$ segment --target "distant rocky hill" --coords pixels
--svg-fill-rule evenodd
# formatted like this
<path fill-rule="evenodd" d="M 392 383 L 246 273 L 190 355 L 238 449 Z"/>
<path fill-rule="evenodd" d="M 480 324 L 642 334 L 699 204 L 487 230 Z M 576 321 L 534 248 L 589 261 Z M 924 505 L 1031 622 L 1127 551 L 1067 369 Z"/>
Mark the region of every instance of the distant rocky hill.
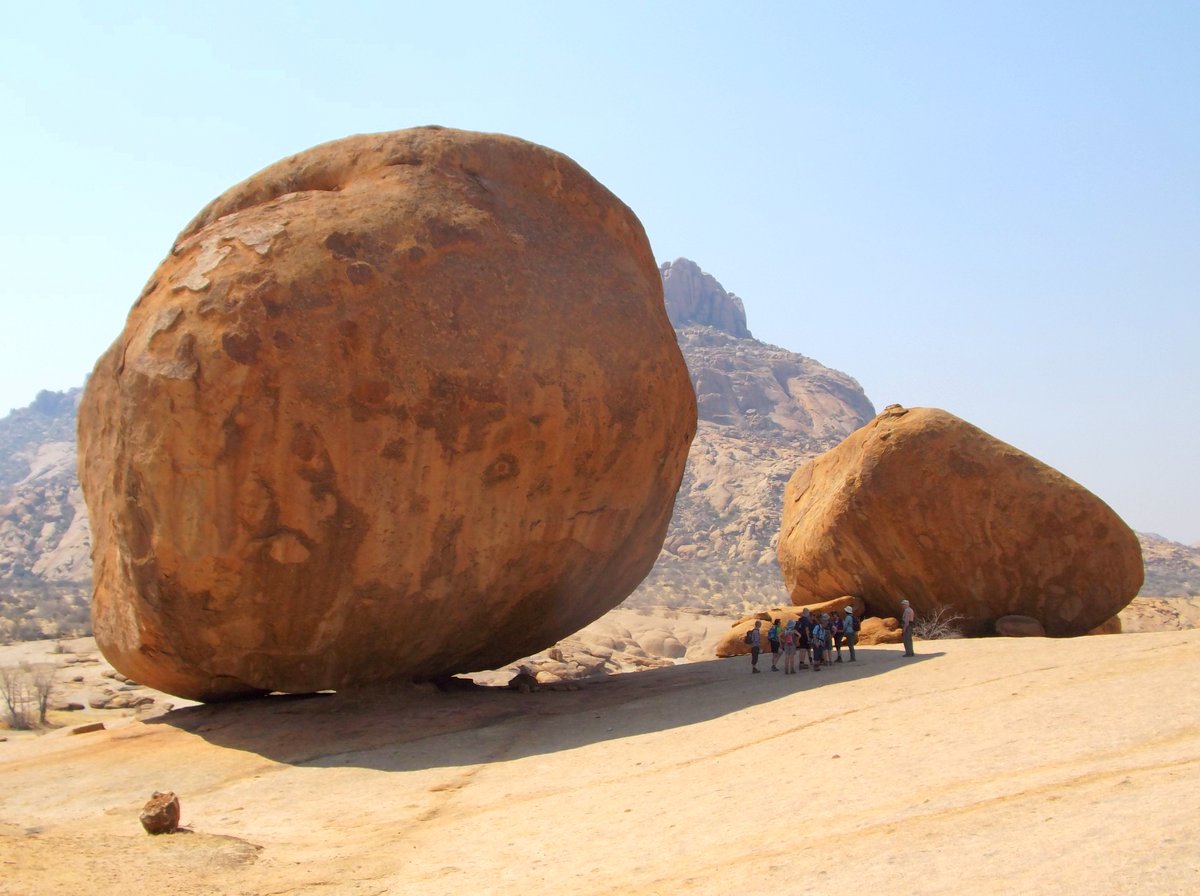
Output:
<path fill-rule="evenodd" d="M 1200 597 L 1200 545 L 1189 546 L 1174 542 L 1154 534 L 1138 533 L 1145 567 L 1145 582 L 1140 593 L 1147 596 L 1170 597 Z"/>
<path fill-rule="evenodd" d="M 91 581 L 90 536 L 75 464 L 75 413 L 81 389 L 59 393 L 42 391 L 29 407 L 17 410 L 0 420 L 0 642 L 90 632 L 89 605 Z"/>
<path fill-rule="evenodd" d="M 623 605 L 633 609 L 664 606 L 740 612 L 788 602 L 775 556 L 783 489 L 789 477 L 805 460 L 832 447 L 875 415 L 874 408 L 855 379 L 801 355 L 752 338 L 743 302 L 691 261 L 680 259 L 661 266 L 666 304 L 697 393 L 700 421 L 664 548 L 650 576 Z M 90 538 L 75 467 L 75 411 L 81 389 L 40 393 L 31 405 L 0 419 L 0 642 L 89 632 Z M 1146 565 L 1145 596 L 1200 596 L 1200 550 L 1143 533 L 1140 537 Z"/>
<path fill-rule="evenodd" d="M 661 265 L 666 306 L 696 389 L 699 423 L 663 552 L 649 577 L 624 605 L 741 609 L 788 601 L 775 556 L 783 489 L 789 477 L 803 461 L 830 448 L 874 416 L 875 411 L 858 382 L 805 356 L 755 340 L 748 329 L 743 302 L 690 260 L 682 259 Z"/>

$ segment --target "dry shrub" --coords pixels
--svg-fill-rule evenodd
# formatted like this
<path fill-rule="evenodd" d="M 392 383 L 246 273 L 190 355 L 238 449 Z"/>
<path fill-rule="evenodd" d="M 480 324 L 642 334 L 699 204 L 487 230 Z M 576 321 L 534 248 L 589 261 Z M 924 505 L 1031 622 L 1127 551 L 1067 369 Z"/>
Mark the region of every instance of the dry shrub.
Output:
<path fill-rule="evenodd" d="M 913 635 L 920 640 L 935 640 L 964 638 L 961 624 L 966 618 L 961 614 L 954 613 L 951 606 L 939 606 L 927 615 L 916 619 L 913 624 Z"/>
<path fill-rule="evenodd" d="M 15 667 L 0 667 L 0 697 L 7 720 L 8 727 L 13 730 L 28 730 L 33 727 L 30 712 L 34 701 L 26 670 Z"/>
<path fill-rule="evenodd" d="M 55 670 L 52 665 L 41 664 L 34 666 L 22 664 L 18 667 L 0 667 L 0 707 L 7 718 L 7 726 L 13 730 L 31 730 L 34 726 L 34 712 L 37 712 L 37 723 L 44 727 L 47 723 L 49 704 L 56 687 Z"/>

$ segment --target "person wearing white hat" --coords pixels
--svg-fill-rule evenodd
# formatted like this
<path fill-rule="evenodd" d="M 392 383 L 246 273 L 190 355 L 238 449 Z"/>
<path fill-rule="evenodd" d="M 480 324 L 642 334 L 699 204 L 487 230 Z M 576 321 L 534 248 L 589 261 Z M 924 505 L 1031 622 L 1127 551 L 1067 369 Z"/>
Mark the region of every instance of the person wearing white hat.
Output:
<path fill-rule="evenodd" d="M 857 642 L 859 626 L 859 622 L 854 615 L 854 610 L 853 606 L 845 606 L 844 611 L 845 615 L 842 623 L 843 639 L 849 650 L 849 662 L 856 662 L 855 647 Z"/>
<path fill-rule="evenodd" d="M 902 636 L 904 647 L 904 657 L 911 657 L 915 656 L 913 645 L 913 628 L 915 621 L 915 613 L 907 599 L 900 601 L 903 608 L 901 620 L 902 622 Z"/>

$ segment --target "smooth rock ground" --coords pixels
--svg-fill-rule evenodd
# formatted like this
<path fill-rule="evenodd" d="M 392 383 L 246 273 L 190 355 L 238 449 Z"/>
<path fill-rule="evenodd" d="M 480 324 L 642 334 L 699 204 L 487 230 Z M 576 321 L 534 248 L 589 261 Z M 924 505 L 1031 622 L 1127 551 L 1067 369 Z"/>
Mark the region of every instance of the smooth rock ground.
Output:
<path fill-rule="evenodd" d="M 553 892 L 605 896 L 615 892 L 727 894 L 767 875 L 794 881 L 797 865 L 807 869 L 804 890 L 882 893 L 903 886 L 930 896 L 973 894 L 1183 895 L 1200 891 L 1194 846 L 1200 835 L 1200 692 L 1188 685 L 1200 676 L 1200 631 L 1182 631 L 1098 638 L 965 640 L 926 645 L 917 660 L 898 661 L 896 648 L 864 648 L 859 663 L 816 676 L 748 675 L 745 659 L 702 662 L 612 678 L 577 691 L 440 693 L 428 686 L 394 693 L 195 707 L 85 736 L 55 736 L 1 743 L 0 894 L 170 891 L 182 896 L 428 892 Z M 815 812 L 745 798 L 767 769 L 802 768 L 814 780 L 844 782 Z M 142 832 L 137 815 L 149 791 L 170 788 L 180 795 L 187 834 L 153 838 Z"/>

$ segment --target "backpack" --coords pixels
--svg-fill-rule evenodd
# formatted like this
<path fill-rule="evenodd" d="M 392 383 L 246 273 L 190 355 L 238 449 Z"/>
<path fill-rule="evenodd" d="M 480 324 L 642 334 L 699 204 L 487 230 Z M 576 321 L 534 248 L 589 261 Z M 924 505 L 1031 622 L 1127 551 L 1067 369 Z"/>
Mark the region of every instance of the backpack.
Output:
<path fill-rule="evenodd" d="M 816 623 L 812 628 L 811 637 L 814 643 L 819 643 L 823 645 L 825 640 L 825 632 L 823 627 L 820 623 Z"/>
<path fill-rule="evenodd" d="M 753 645 L 753 629 L 749 629 L 744 635 L 743 642 L 748 645 Z"/>

